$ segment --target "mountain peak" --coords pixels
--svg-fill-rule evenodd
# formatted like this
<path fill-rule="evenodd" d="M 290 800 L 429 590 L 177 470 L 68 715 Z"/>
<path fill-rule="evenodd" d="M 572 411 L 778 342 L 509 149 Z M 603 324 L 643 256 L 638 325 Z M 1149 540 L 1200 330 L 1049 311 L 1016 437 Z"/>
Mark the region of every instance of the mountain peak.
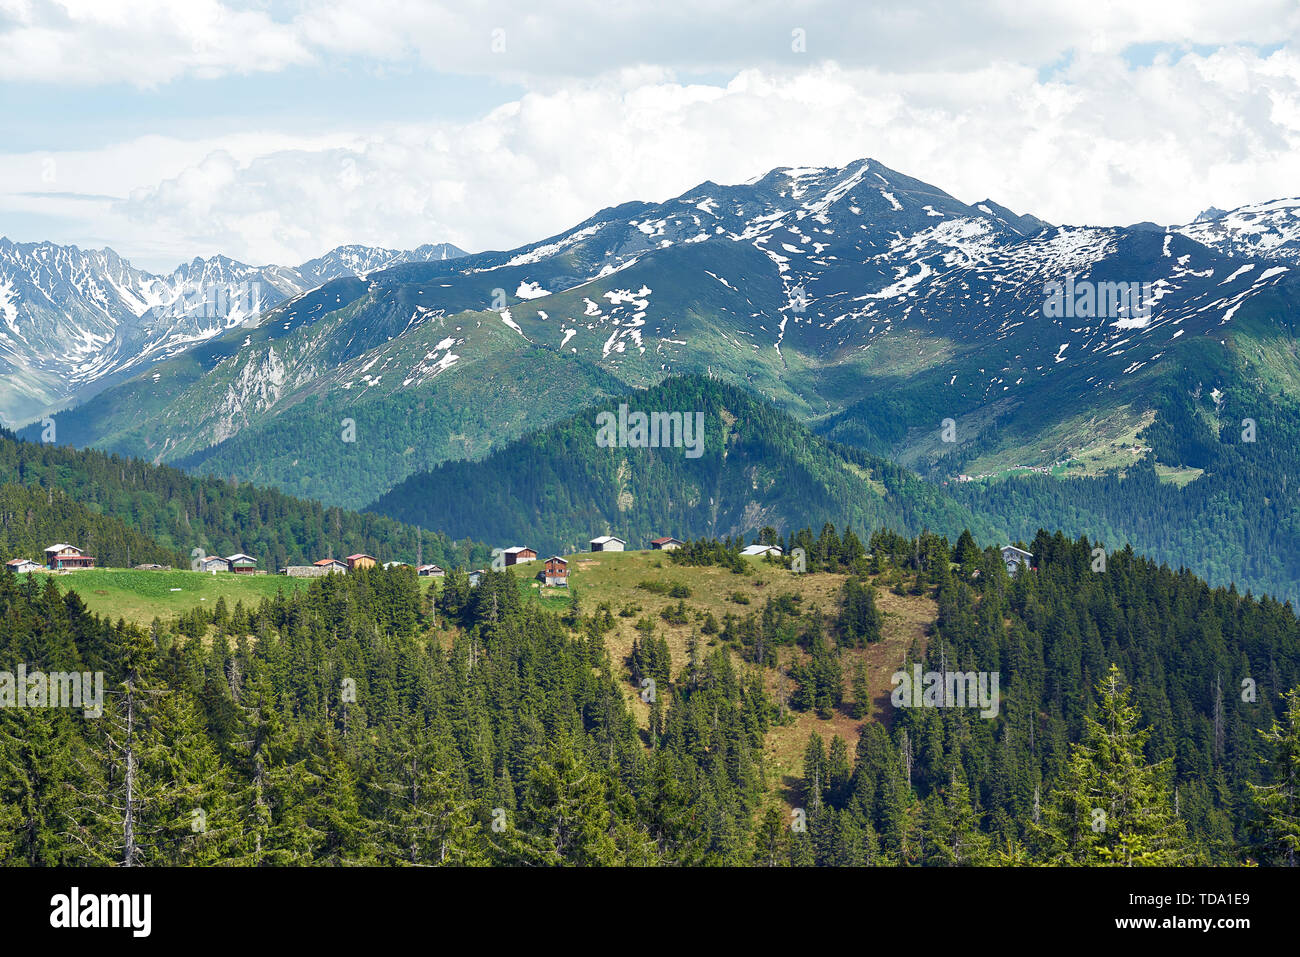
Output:
<path fill-rule="evenodd" d="M 1300 198 L 1284 198 L 1249 204 L 1227 211 L 1211 207 L 1200 213 L 1192 223 L 1172 229 L 1225 255 L 1238 258 L 1255 258 L 1300 264 Z"/>
<path fill-rule="evenodd" d="M 1046 228 L 1051 228 L 1052 224 L 1031 214 L 1019 214 L 989 198 L 974 204 L 975 208 L 1001 221 L 1023 236 L 1032 236 Z"/>

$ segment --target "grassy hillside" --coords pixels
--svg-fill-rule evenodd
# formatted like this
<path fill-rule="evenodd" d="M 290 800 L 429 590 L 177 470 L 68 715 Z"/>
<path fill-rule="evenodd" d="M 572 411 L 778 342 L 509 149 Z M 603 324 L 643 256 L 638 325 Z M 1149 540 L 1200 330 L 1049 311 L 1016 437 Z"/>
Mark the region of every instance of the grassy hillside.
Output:
<path fill-rule="evenodd" d="M 512 570 L 522 594 L 535 597 L 546 611 L 561 612 L 575 599 L 588 614 L 606 606 L 613 615 L 613 627 L 603 637 L 629 710 L 643 730 L 649 726 L 650 707 L 641 697 L 629 664 L 639 620 L 649 619 L 667 643 L 674 664 L 689 661 L 688 641 L 710 614 L 716 621 L 760 611 L 767 599 L 793 599 L 805 615 L 815 609 L 833 618 L 847 574 L 820 572 L 797 574 L 777 564 L 748 557 L 743 576 L 718 566 L 688 567 L 675 564 L 666 552 L 630 551 L 621 553 L 570 553 L 570 588 L 543 588 L 531 575 L 541 566 L 525 565 Z M 238 601 L 251 610 L 265 598 L 308 589 L 312 580 L 270 575 L 203 574 L 184 570 L 159 571 L 96 569 L 51 577 L 62 592 L 76 591 L 92 613 L 145 626 L 202 608 L 213 612 L 219 598 L 232 610 Z M 879 643 L 842 650 L 846 674 L 861 660 L 867 670 L 871 699 L 864 719 L 885 722 L 893 711 L 887 706 L 891 675 L 911 649 L 923 649 L 937 615 L 937 605 L 929 595 L 895 595 L 882 588 L 877 599 L 885 616 Z M 829 742 L 837 734 L 854 749 L 863 723 L 845 705 L 829 718 L 783 709 L 786 720 L 767 731 L 764 749 L 775 796 L 794 806 L 807 736 L 814 732 Z M 782 672 L 808 655 L 796 646 L 779 648 L 777 669 L 759 669 L 728 648 L 732 664 L 740 673 L 757 675 L 778 703 L 790 693 Z M 681 600 L 643 586 L 687 584 L 691 596 Z M 701 636 L 701 654 L 726 646 L 716 634 Z M 689 617 L 678 623 L 663 616 L 684 601 Z M 420 586 L 436 593 L 439 579 L 427 579 Z M 464 634 L 454 627 L 447 636 L 454 645 Z M 38 571 L 31 576 L 39 583 L 46 575 Z"/>
<path fill-rule="evenodd" d="M 639 620 L 649 618 L 667 643 L 674 663 L 688 661 L 688 638 L 710 614 L 718 621 L 762 610 L 764 600 L 791 596 L 806 614 L 815 608 L 833 618 L 847 574 L 819 572 L 800 574 L 758 558 L 748 558 L 743 576 L 718 566 L 688 567 L 674 564 L 667 552 L 630 551 L 621 553 L 570 553 L 571 584 L 567 589 L 542 587 L 532 576 L 539 565 L 524 565 L 512 570 L 522 594 L 534 596 L 547 611 L 561 612 L 575 599 L 588 614 L 606 605 L 613 615 L 613 628 L 604 635 L 604 643 L 619 674 L 627 706 L 642 729 L 648 726 L 650 709 L 632 680 L 629 662 Z M 95 569 L 51 577 L 63 592 L 76 591 L 92 613 L 143 625 L 203 608 L 211 612 L 220 597 L 232 610 L 237 602 L 252 610 L 265 598 L 306 589 L 312 580 L 273 575 L 202 574 L 184 570 L 158 571 Z M 877 596 L 884 615 L 881 641 L 863 648 L 843 650 L 847 672 L 861 659 L 868 671 L 871 700 L 865 720 L 887 720 L 890 677 L 911 648 L 924 648 L 938 608 L 928 595 L 896 595 L 883 590 Z M 861 724 L 845 707 L 827 720 L 812 712 L 786 711 L 788 721 L 768 731 L 765 754 L 784 800 L 793 800 L 793 785 L 802 770 L 802 751 L 811 732 L 830 740 L 836 734 L 855 747 Z M 798 647 L 780 648 L 778 669 L 758 669 L 730 651 L 734 668 L 760 676 L 775 701 L 790 691 L 781 678 L 782 669 L 808 656 Z M 662 614 L 678 606 L 679 599 L 645 588 L 645 584 L 689 586 L 687 621 L 667 621 Z M 701 637 L 704 653 L 724 645 L 718 635 Z M 439 579 L 422 580 L 423 589 L 437 591 Z M 448 636 L 453 643 L 462 635 L 455 627 Z M 46 576 L 32 572 L 38 583 Z"/>
<path fill-rule="evenodd" d="M 797 574 L 780 565 L 757 558 L 746 558 L 747 573 L 740 575 L 719 566 L 684 566 L 673 563 L 667 553 L 654 550 L 617 553 L 577 553 L 570 555 L 570 590 L 588 614 L 606 605 L 614 616 L 611 629 L 604 634 L 604 644 L 621 677 L 627 703 L 642 729 L 649 727 L 650 707 L 641 697 L 629 664 L 639 620 L 649 619 L 667 643 L 676 672 L 689 660 L 688 642 L 693 632 L 700 637 L 702 655 L 725 645 L 718 635 L 700 635 L 700 627 L 710 614 L 720 623 L 729 615 L 740 616 L 762 610 L 767 599 L 791 598 L 805 616 L 816 609 L 829 618 L 836 616 L 847 574 L 826 572 Z M 877 602 L 883 615 L 881 640 L 863 647 L 841 650 L 843 673 L 851 676 L 860 661 L 865 669 L 870 698 L 862 718 L 853 717 L 854 695 L 828 719 L 812 711 L 783 710 L 785 720 L 767 731 L 764 754 L 774 794 L 791 807 L 797 804 L 804 749 L 811 733 L 829 742 L 838 734 L 853 752 L 864 721 L 888 723 L 893 711 L 888 705 L 890 678 L 911 651 L 922 652 L 939 613 L 936 603 L 930 594 L 898 595 L 888 590 L 883 574 L 868 579 L 877 589 Z M 774 702 L 789 697 L 788 667 L 809 657 L 801 648 L 791 645 L 778 649 L 778 667 L 759 669 L 730 650 L 733 667 L 743 674 L 759 675 Z M 646 583 L 688 586 L 691 596 L 681 600 L 643 587 Z M 682 600 L 689 611 L 686 621 L 666 621 L 663 612 L 675 609 Z M 543 591 L 556 602 L 565 589 L 549 588 Z"/>
<path fill-rule="evenodd" d="M 183 829 L 139 855 L 146 863 L 745 863 L 937 865 L 1007 863 L 1104 864 L 1146 820 L 1119 817 L 1120 834 L 1071 848 L 1074 767 L 1096 752 L 1094 714 L 1127 701 L 1117 746 L 1124 749 L 1123 782 L 1137 775 L 1162 813 L 1161 844 L 1132 863 L 1274 863 L 1284 858 L 1275 827 L 1255 836 L 1252 812 L 1277 763 L 1265 738 L 1299 672 L 1296 616 L 1278 603 L 1217 589 L 1126 552 L 1114 552 L 1104 573 L 1091 568 L 1091 542 L 1040 532 L 1031 544 L 1037 567 L 1008 579 L 999 554 L 963 536 L 954 547 L 937 536 L 873 535 L 869 546 L 829 528 L 809 554 L 809 574 L 713 545 L 683 552 L 573 553 L 571 589 L 543 593 L 530 579 L 536 565 L 487 576 L 472 590 L 457 573 L 442 582 L 436 607 L 410 570 L 373 570 L 315 580 L 276 601 L 231 607 L 229 588 L 262 583 L 195 576 L 69 575 L 65 580 L 105 609 L 133 591 L 145 618 L 183 589 L 216 588 L 180 599 L 185 618 L 163 620 L 155 636 L 88 620 L 76 598 L 0 580 L 0 638 L 10 649 L 40 649 L 36 664 L 116 668 L 124 653 L 153 656 L 148 689 L 174 693 L 141 698 L 165 748 L 140 767 L 150 795 L 183 785 L 201 792 L 210 816 L 236 822 L 202 844 Z M 112 782 L 85 781 L 98 763 L 60 765 L 60 774 L 104 812 L 74 841 L 59 829 L 60 796 L 42 792 L 12 759 L 0 762 L 1 861 L 8 855 L 33 863 L 109 862 L 123 855 Z M 890 675 L 913 665 L 1001 675 L 1000 698 L 990 713 L 967 706 L 893 707 Z M 263 733 L 273 819 L 233 797 L 251 779 L 243 743 Z M 402 822 L 455 798 L 458 818 L 413 846 Z M 413 809 L 370 781 L 398 780 L 413 768 L 424 803 Z M 582 841 L 554 841 L 554 807 L 575 808 L 585 822 Z M 30 807 L 54 807 L 39 844 L 19 839 Z M 31 740 L 42 761 L 56 753 L 43 736 L 0 736 L 0 749 Z M 1258 696 L 1214 695 L 1246 676 L 1258 685 Z M 83 743 L 108 753 L 99 731 L 115 724 L 90 722 Z M 311 787 L 297 788 L 280 773 L 298 767 Z M 806 813 L 807 832 L 789 826 L 792 810 Z M 0 721 L 41 721 L 41 715 L 0 715 Z M 653 677 L 656 697 L 643 700 L 644 677 Z M 504 812 L 506 832 L 488 829 Z"/>
<path fill-rule="evenodd" d="M 157 618 L 163 619 L 190 612 L 201 606 L 214 607 L 221 597 L 231 609 L 238 601 L 251 608 L 282 591 L 287 593 L 304 589 L 310 580 L 279 575 L 238 575 L 231 573 L 205 574 L 186 570 L 150 571 L 119 568 L 95 568 L 51 577 L 63 592 L 75 591 L 83 599 L 90 611 L 115 621 L 120 618 L 145 626 Z M 41 572 L 32 572 L 30 576 L 39 581 L 46 576 Z"/>

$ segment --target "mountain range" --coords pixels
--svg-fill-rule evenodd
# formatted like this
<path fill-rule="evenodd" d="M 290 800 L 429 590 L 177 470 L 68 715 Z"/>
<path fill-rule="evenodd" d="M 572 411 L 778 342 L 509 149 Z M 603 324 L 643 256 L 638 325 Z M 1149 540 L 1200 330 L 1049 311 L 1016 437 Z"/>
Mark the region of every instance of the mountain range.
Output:
<path fill-rule="evenodd" d="M 0 370 L 6 386 L 0 393 L 0 414 L 6 422 L 19 423 L 66 404 L 84 401 L 112 382 L 217 335 L 227 328 L 257 321 L 260 312 L 340 276 L 358 276 L 403 262 L 449 259 L 465 253 L 450 244 L 425 245 L 409 252 L 364 246 L 342 246 L 297 267 L 251 266 L 220 255 L 183 263 L 166 276 L 137 269 L 111 249 L 87 250 L 48 243 L 16 243 L 0 236 Z"/>
<path fill-rule="evenodd" d="M 283 298 L 257 316 L 197 330 L 178 323 L 141 340 L 139 317 L 111 328 L 117 347 L 95 347 L 65 369 L 68 409 L 56 415 L 57 439 L 266 485 L 353 509 L 372 503 L 406 519 L 454 524 L 499 498 L 481 492 L 527 461 L 560 483 L 560 470 L 538 464 L 554 439 L 614 398 L 644 398 L 666 378 L 695 375 L 744 389 L 800 426 L 777 430 L 790 445 L 774 456 L 793 463 L 808 443 L 851 464 L 858 452 L 930 480 L 955 514 L 970 514 L 1011 539 L 1033 523 L 1137 546 L 1211 577 L 1292 597 L 1300 588 L 1294 437 L 1300 380 L 1295 334 L 1300 200 L 1277 200 L 1227 212 L 1211 209 L 1186 225 L 1059 226 L 988 199 L 968 206 L 942 190 L 865 158 L 840 168 L 782 168 L 737 186 L 706 182 L 665 203 L 625 202 L 538 242 L 504 251 L 364 257 L 257 279 Z M 560 508 L 562 489 L 545 488 L 534 499 L 568 517 L 546 531 L 557 544 L 579 542 L 622 519 L 602 473 L 597 511 Z M 105 250 L 93 289 L 126 289 L 142 304 L 150 302 L 126 265 Z M 747 535 L 772 519 L 750 488 L 757 511 L 721 504 L 726 528 Z M 5 391 L 5 407 L 37 408 L 40 390 L 28 372 Z M 25 321 L 2 270 L 0 304 L 12 344 Z M 84 320 L 80 342 L 110 334 Z M 664 497 L 678 476 L 640 490 Z M 1212 519 L 1225 531 L 1203 535 Z"/>

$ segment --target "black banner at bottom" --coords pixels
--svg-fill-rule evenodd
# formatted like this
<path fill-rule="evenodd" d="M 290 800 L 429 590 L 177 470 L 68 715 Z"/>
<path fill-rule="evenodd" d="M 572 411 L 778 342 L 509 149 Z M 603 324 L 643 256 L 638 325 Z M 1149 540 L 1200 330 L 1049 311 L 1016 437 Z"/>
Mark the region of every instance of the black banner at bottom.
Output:
<path fill-rule="evenodd" d="M 124 945 L 187 942 L 255 932 L 258 944 L 365 943 L 407 928 L 443 924 L 488 934 L 495 946 L 517 935 L 521 943 L 535 941 L 539 933 L 675 934 L 703 920 L 735 942 L 752 937 L 767 947 L 785 938 L 802 942 L 828 919 L 841 934 L 861 920 L 865 940 L 876 939 L 895 922 L 907 940 L 962 932 L 1067 941 L 1122 938 L 1181 940 L 1194 934 L 1227 945 L 1256 932 L 1278 935 L 1294 924 L 1295 873 L 1257 868 L 1193 869 L 699 869 L 532 870 L 524 869 L 212 869 L 6 869 L 0 872 L 0 905 L 7 944 L 45 937 L 87 944 L 110 939 Z"/>

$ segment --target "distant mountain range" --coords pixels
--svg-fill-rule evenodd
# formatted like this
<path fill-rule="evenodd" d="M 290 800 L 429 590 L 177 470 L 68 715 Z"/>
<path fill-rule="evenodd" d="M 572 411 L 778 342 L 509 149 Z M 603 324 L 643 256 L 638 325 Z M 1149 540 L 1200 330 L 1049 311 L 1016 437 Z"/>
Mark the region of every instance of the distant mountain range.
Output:
<path fill-rule="evenodd" d="M 355 509 L 375 501 L 410 476 L 459 460 L 477 461 L 610 398 L 655 386 L 670 375 L 698 374 L 762 396 L 820 439 L 855 448 L 928 478 L 1009 536 L 1035 524 L 1147 547 L 1158 558 L 1279 594 L 1300 591 L 1300 523 L 1294 496 L 1300 463 L 1282 447 L 1300 408 L 1300 361 L 1296 347 L 1300 199 L 1206 212 L 1189 225 L 1058 226 L 988 199 L 972 205 L 867 158 L 840 168 L 776 169 L 741 186 L 706 183 L 663 203 L 631 202 L 599 212 L 562 233 L 516 249 L 457 256 L 401 254 L 403 261 L 366 260 L 298 271 L 274 308 L 201 336 L 182 325 L 136 343 L 131 359 L 96 345 L 71 369 L 100 395 L 57 415 L 58 439 L 260 483 Z M 1047 492 L 1012 496 L 1003 481 L 1029 475 L 1061 481 Z M 574 516 L 548 532 L 560 543 L 580 541 L 595 517 Z M 454 473 L 464 482 L 489 483 L 509 461 L 494 455 L 490 469 Z M 1099 493 L 1094 482 L 1141 472 L 1160 490 L 1136 482 Z M 1235 437 L 1247 418 L 1259 427 L 1259 443 L 1242 446 Z M 104 253 L 102 270 L 124 289 L 136 289 Z M 1230 516 L 1220 537 L 1198 534 L 1215 515 Z M 1232 497 L 1250 493 L 1261 509 L 1233 508 Z M 1260 540 L 1278 554 L 1250 565 Z M 1140 520 L 1150 497 L 1159 528 Z"/>
<path fill-rule="evenodd" d="M 257 314 L 337 277 L 358 276 L 403 262 L 441 260 L 464 255 L 463 251 L 448 244 L 428 245 L 406 251 L 351 245 L 337 248 L 297 267 L 250 266 L 222 256 L 191 260 L 164 276 L 137 269 L 110 249 L 88 250 L 48 243 L 16 243 L 0 237 L 0 371 L 5 385 L 0 391 L 0 416 L 14 424 L 70 402 L 83 401 L 106 385 L 158 359 L 175 355 L 230 328 L 256 319 Z"/>
<path fill-rule="evenodd" d="M 1300 198 L 1290 198 L 1249 205 L 1227 212 L 1210 207 L 1193 222 L 1177 230 L 1183 234 L 1225 255 L 1242 258 L 1256 258 L 1300 264 Z"/>

